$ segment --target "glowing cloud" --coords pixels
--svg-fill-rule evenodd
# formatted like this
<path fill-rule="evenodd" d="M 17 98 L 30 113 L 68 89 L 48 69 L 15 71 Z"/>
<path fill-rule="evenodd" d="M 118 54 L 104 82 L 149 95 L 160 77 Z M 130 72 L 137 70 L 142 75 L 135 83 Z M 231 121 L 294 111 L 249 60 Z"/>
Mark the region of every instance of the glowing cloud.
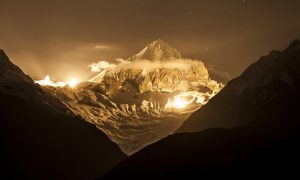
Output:
<path fill-rule="evenodd" d="M 212 96 L 208 93 L 203 93 L 195 91 L 185 91 L 187 92 L 183 92 L 173 97 L 172 99 L 168 99 L 168 101 L 164 107 L 165 109 L 170 110 L 179 109 L 183 109 L 194 103 L 199 105 L 203 105 L 207 103 L 208 99 Z"/>
<path fill-rule="evenodd" d="M 169 69 L 175 69 L 173 68 L 187 70 L 194 66 L 199 65 L 204 63 L 202 62 L 197 60 L 187 59 L 172 59 L 164 61 L 146 60 L 141 59 L 132 61 L 121 59 L 120 58 L 115 60 L 119 63 L 116 64 L 110 63 L 106 61 L 100 61 L 96 63 L 92 63 L 92 64 L 88 66 L 90 67 L 92 72 L 100 72 L 107 69 L 117 69 L 115 70 L 124 69 L 142 69 L 148 72 L 150 72 L 156 69 L 164 68 Z"/>
<path fill-rule="evenodd" d="M 102 50 L 107 50 L 111 49 L 111 47 L 107 45 L 97 45 L 93 47 L 93 49 Z"/>
<path fill-rule="evenodd" d="M 100 61 L 96 63 L 92 63 L 92 64 L 88 66 L 90 67 L 92 72 L 101 72 L 103 70 L 113 68 L 117 65 L 113 64 L 112 64 L 106 61 Z"/>
<path fill-rule="evenodd" d="M 62 87 L 66 85 L 66 83 L 62 82 L 52 82 L 54 81 L 50 80 L 50 76 L 48 75 L 47 74 L 43 80 L 38 80 L 34 82 L 43 86 L 51 86 L 58 87 Z"/>
<path fill-rule="evenodd" d="M 55 82 L 51 80 L 49 75 L 46 75 L 44 79 L 40 80 L 37 80 L 34 82 L 42 86 L 48 86 L 59 87 L 63 87 L 67 85 L 73 88 L 79 83 L 78 79 L 74 78 L 69 80 L 67 83 L 63 82 Z"/>

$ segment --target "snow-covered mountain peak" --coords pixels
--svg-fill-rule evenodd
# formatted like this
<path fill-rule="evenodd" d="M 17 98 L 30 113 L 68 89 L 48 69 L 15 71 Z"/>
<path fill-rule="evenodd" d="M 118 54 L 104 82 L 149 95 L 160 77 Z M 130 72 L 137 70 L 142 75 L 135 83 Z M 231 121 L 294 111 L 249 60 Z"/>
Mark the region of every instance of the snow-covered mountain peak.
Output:
<path fill-rule="evenodd" d="M 172 59 L 178 59 L 182 58 L 181 53 L 177 50 L 164 41 L 160 39 L 154 41 L 147 46 L 135 55 L 128 59 L 131 60 L 143 59 L 155 61 L 159 60 Z"/>

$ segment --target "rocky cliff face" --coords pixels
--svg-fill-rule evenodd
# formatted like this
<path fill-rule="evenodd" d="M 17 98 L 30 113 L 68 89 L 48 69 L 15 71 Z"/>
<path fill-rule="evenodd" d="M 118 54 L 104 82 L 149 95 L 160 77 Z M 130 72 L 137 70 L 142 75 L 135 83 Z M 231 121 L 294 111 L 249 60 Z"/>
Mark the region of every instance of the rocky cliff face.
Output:
<path fill-rule="evenodd" d="M 196 60 L 186 59 L 181 56 L 180 52 L 165 42 L 159 39 L 159 40 L 153 42 L 138 53 L 132 57 L 124 61 L 118 66 L 114 68 L 105 70 L 93 78 L 92 81 L 99 83 L 108 95 L 112 95 L 116 92 L 120 91 L 126 83 L 131 83 L 136 89 L 137 93 L 143 93 L 148 91 L 159 92 L 167 92 L 182 91 L 182 92 L 190 90 L 201 91 L 206 88 L 209 91 L 213 91 L 218 92 L 223 86 L 223 84 L 210 79 L 208 71 L 203 62 Z"/>
<path fill-rule="evenodd" d="M 206 88 L 212 91 L 219 91 L 222 85 L 210 79 L 207 70 L 202 62 L 195 62 L 188 69 L 166 68 L 158 68 L 150 71 L 149 73 L 147 70 L 134 68 L 135 69 L 107 70 L 105 74 L 98 82 L 103 85 L 104 90 L 111 95 L 123 88 L 124 85 L 128 82 L 132 84 L 136 89 L 138 93 L 143 93 L 148 91 L 159 92 L 170 92 L 179 91 L 196 90 L 200 90 L 200 88 Z M 98 79 L 93 79 L 96 81 Z"/>

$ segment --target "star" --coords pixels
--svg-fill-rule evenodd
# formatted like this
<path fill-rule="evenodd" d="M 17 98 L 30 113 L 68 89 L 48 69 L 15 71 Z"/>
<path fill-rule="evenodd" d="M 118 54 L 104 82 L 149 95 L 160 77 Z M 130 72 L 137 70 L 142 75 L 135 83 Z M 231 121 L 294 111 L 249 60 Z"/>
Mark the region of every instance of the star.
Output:
<path fill-rule="evenodd" d="M 139 6 L 142 7 L 144 6 L 144 0 L 140 0 L 142 1 L 138 1 Z"/>

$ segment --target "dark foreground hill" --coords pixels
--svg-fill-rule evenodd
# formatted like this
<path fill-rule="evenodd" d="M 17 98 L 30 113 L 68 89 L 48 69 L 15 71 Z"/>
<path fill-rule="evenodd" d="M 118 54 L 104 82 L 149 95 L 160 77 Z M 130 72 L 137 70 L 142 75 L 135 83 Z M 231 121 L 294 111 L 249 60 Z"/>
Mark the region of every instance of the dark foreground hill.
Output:
<path fill-rule="evenodd" d="M 274 123 L 274 119 L 279 119 L 282 121 L 291 115 L 288 114 L 299 108 L 300 76 L 300 40 L 294 40 L 287 49 L 281 52 L 279 51 L 273 51 L 269 54 L 263 57 L 246 69 L 242 75 L 229 82 L 225 88 L 219 93 L 205 106 L 201 110 L 194 113 L 189 117 L 177 131 L 178 132 L 196 132 L 213 127 L 220 127 L 229 128 L 247 125 L 253 123 Z"/>
<path fill-rule="evenodd" d="M 251 66 L 239 77 L 229 82 L 227 86 L 205 106 L 193 114 L 183 125 L 178 132 L 195 132 L 193 133 L 184 133 L 172 135 L 145 148 L 122 162 L 102 178 L 138 177 L 143 178 L 180 177 L 184 178 L 188 177 L 221 176 L 240 176 L 244 177 L 255 176 L 299 176 L 298 172 L 300 159 L 299 151 L 300 99 L 300 41 L 296 40 L 283 52 L 273 51 L 268 55 L 263 57 Z"/>
<path fill-rule="evenodd" d="M 92 179 L 106 172 L 125 157 L 118 147 L 109 140 L 104 133 L 100 131 L 94 126 L 74 116 L 56 99 L 44 91 L 37 85 L 15 65 L 11 63 L 2 50 L 0 50 L 0 131 L 1 149 L 0 153 L 1 163 L 0 178 L 13 179 Z"/>

